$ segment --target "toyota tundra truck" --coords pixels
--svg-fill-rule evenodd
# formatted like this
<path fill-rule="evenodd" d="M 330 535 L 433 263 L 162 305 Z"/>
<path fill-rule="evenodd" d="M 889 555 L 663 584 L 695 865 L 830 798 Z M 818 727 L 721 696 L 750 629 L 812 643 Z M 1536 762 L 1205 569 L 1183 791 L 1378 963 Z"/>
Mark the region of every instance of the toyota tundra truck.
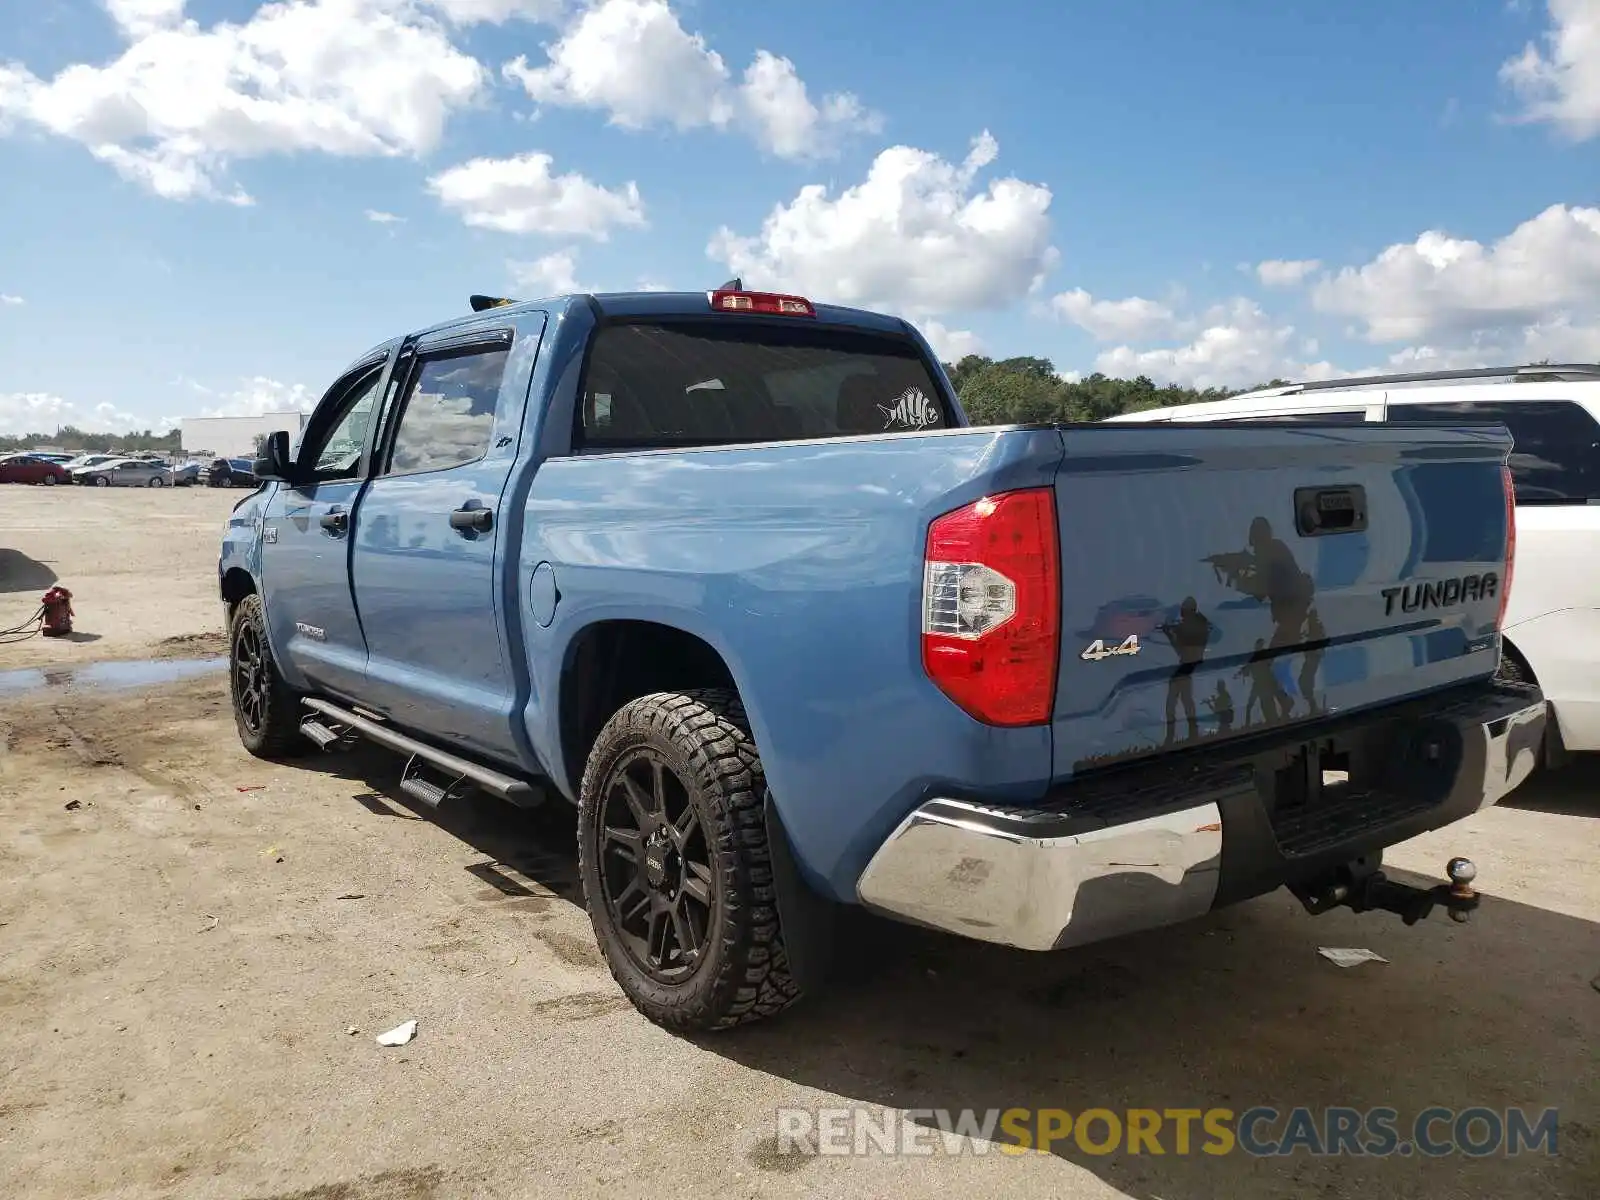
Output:
<path fill-rule="evenodd" d="M 840 918 L 856 910 L 1024 950 L 1054 951 L 1181 921 L 1286 886 L 1314 913 L 1337 906 L 1464 918 L 1478 901 L 1466 859 L 1431 888 L 1386 877 L 1383 849 L 1496 804 L 1534 768 L 1547 714 L 1538 690 L 1496 679 L 1515 537 L 1505 428 L 1307 423 L 970 426 L 929 343 L 901 318 L 746 290 L 735 280 L 710 292 L 577 295 L 520 303 L 474 296 L 470 314 L 384 343 L 357 358 L 322 397 L 296 444 L 275 433 L 223 535 L 218 578 L 230 628 L 230 686 L 238 733 L 250 753 L 275 760 L 369 740 L 405 755 L 397 786 L 419 806 L 449 805 L 478 790 L 517 805 L 574 804 L 583 899 L 599 946 L 622 991 L 647 1018 L 677 1030 L 723 1029 L 778 1013 L 823 982 Z"/>

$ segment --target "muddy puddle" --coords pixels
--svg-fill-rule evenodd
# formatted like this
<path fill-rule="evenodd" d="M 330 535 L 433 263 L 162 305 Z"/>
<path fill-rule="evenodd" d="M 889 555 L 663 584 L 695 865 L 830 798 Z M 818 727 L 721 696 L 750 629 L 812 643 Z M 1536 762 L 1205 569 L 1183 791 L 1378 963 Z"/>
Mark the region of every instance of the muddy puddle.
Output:
<path fill-rule="evenodd" d="M 122 690 L 160 685 L 224 671 L 227 659 L 220 657 L 91 663 L 79 666 L 0 671 L 0 697 L 24 695 L 52 688 L 93 688 Z"/>

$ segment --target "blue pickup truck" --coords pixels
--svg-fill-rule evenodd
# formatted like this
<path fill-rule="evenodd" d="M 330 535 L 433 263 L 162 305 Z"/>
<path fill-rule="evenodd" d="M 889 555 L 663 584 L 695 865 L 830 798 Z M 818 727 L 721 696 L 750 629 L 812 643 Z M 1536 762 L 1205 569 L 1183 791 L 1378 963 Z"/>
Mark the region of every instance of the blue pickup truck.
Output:
<path fill-rule="evenodd" d="M 567 296 L 522 304 L 475 296 L 470 314 L 372 348 L 327 390 L 297 443 L 275 433 L 225 531 L 219 564 L 237 729 L 248 751 L 273 760 L 369 739 L 407 755 L 399 787 L 434 807 L 477 789 L 519 805 L 576 804 L 583 894 L 599 945 L 622 990 L 649 1019 L 681 1030 L 721 1029 L 777 1013 L 824 982 L 841 917 L 861 911 L 1032 951 L 1064 948 L 1187 919 L 1287 885 L 1313 913 L 1336 906 L 1463 919 L 1478 901 L 1466 859 L 1430 888 L 1385 876 L 1382 849 L 1498 802 L 1535 768 L 1546 717 L 1538 691 L 1498 678 L 1499 626 L 1512 580 L 1514 533 L 1505 429 L 1265 423 L 970 427 L 929 344 L 902 319 L 745 289 L 736 280 L 715 291 Z"/>

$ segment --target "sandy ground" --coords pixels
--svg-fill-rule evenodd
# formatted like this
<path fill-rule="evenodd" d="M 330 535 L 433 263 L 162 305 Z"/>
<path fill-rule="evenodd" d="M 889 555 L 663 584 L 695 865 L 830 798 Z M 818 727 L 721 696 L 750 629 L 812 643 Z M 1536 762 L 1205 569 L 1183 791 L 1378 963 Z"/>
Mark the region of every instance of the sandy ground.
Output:
<path fill-rule="evenodd" d="M 28 619 L 38 608 L 41 594 L 56 583 L 72 591 L 76 630 L 69 638 L 0 643 L 0 671 L 13 667 L 217 653 L 226 648 L 216 578 L 218 542 L 228 514 L 246 492 L 219 488 L 103 488 L 0 485 L 0 629 L 9 629 Z"/>
<path fill-rule="evenodd" d="M 671 1036 L 634 1014 L 603 969 L 575 894 L 570 815 L 516 812 L 487 799 L 419 813 L 396 790 L 400 761 L 373 749 L 268 767 L 240 750 L 217 672 L 134 690 L 84 684 L 88 672 L 60 671 L 35 690 L 0 689 L 0 1187 L 6 1195 L 362 1200 L 495 1195 L 911 1197 L 945 1193 L 1014 1198 L 1586 1197 L 1600 1194 L 1600 763 L 1587 762 L 1528 786 L 1510 803 L 1391 852 L 1392 865 L 1434 876 L 1455 852 L 1477 861 L 1486 904 L 1469 925 L 1338 913 L 1312 919 L 1281 893 L 1182 927 L 1066 954 L 1033 956 L 896 928 L 876 930 L 834 991 L 770 1024 L 698 1041 Z M 1560 1109 L 1557 1156 L 1265 1160 L 1244 1155 L 1087 1153 L 1069 1140 L 1053 1154 L 805 1157 L 777 1153 L 776 1108 L 840 1104 L 892 1109 L 1393 1106 L 1405 1122 L 1427 1106 Z M 215 628 L 211 548 L 229 502 L 217 493 L 66 495 L 0 488 L 0 539 L 84 590 L 84 627 L 102 642 L 27 649 L 37 663 L 129 653 Z M 1391 961 L 1341 970 L 1315 954 L 1321 945 L 1370 947 Z M 412 1017 L 421 1023 L 410 1046 L 380 1049 L 373 1036 Z M 95 595 L 138 597 L 104 621 Z"/>

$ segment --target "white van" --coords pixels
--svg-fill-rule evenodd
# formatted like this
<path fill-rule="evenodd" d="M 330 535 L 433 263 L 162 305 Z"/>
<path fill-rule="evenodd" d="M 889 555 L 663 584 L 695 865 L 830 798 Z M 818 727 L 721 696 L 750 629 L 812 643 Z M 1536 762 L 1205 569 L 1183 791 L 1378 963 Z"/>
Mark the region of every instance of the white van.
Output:
<path fill-rule="evenodd" d="M 1260 390 L 1223 400 L 1125 414 L 1109 420 L 1148 422 L 1316 421 L 1341 423 L 1419 421 L 1448 424 L 1504 424 L 1515 442 L 1510 461 L 1517 499 L 1517 541 L 1514 576 L 1504 630 L 1503 672 L 1540 684 L 1555 716 L 1545 754 L 1553 766 L 1569 751 L 1600 751 L 1600 364 L 1538 365 L 1419 373 L 1321 381 Z"/>

